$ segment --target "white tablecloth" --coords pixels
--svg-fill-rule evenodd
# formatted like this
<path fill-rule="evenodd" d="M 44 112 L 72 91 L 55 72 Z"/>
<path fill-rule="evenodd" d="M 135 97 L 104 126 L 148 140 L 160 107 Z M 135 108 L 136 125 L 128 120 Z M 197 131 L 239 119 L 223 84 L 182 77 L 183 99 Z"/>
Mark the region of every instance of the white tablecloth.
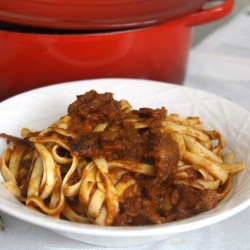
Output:
<path fill-rule="evenodd" d="M 239 16 L 230 23 L 213 34 L 196 47 L 192 49 L 188 68 L 187 77 L 183 85 L 202 89 L 219 95 L 229 99 L 250 111 L 250 7 L 242 11 Z M 130 248 L 139 250 L 143 249 L 147 250 L 178 249 L 201 249 L 206 250 L 214 249 L 227 250 L 240 249 L 238 250 L 250 249 L 250 208 L 248 208 L 238 214 L 228 219 L 208 227 L 190 232 L 177 235 L 160 242 L 145 246 Z M 0 233 L 0 249 L 12 250 L 17 249 L 52 249 L 102 249 L 104 248 L 92 246 L 65 238 L 45 229 L 26 223 L 11 217 L 1 212 L 5 225 L 5 230 Z"/>

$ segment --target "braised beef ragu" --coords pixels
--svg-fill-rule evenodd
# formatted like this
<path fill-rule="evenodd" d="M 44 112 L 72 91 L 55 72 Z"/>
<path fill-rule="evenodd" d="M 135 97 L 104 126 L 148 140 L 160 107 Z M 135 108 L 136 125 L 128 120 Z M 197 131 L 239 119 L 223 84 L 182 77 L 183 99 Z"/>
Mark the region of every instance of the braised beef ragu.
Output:
<path fill-rule="evenodd" d="M 79 96 L 73 103 L 68 106 L 68 113 L 63 116 L 46 129 L 39 131 L 32 131 L 27 128 L 21 130 L 22 139 L 0 132 L 0 137 L 5 138 L 10 145 L 4 152 L 1 159 L 0 170 L 6 185 L 15 197 L 26 205 L 51 216 L 76 222 L 112 226 L 129 226 L 157 224 L 184 219 L 213 208 L 230 192 L 232 185 L 232 175 L 244 169 L 246 164 L 239 162 L 222 161 L 225 156 L 222 151 L 225 147 L 224 138 L 216 131 L 209 131 L 205 129 L 201 120 L 197 117 L 182 118 L 177 114 L 168 114 L 164 107 L 156 109 L 146 108 L 134 109 L 126 100 L 116 101 L 111 93 L 100 94 L 93 90 Z"/>
<path fill-rule="evenodd" d="M 87 157 L 92 157 L 103 156 L 108 160 L 127 160 L 148 163 L 152 164 L 156 166 L 156 176 L 162 179 L 166 179 L 169 174 L 175 169 L 178 161 L 178 146 L 172 139 L 170 135 L 160 132 L 160 123 L 166 116 L 166 112 L 165 108 L 155 110 L 147 108 L 143 108 L 139 110 L 133 110 L 130 112 L 124 112 L 121 108 L 120 102 L 114 100 L 111 93 L 99 94 L 93 90 L 84 95 L 78 96 L 77 100 L 68 107 L 68 114 L 73 118 L 73 124 L 71 129 L 78 134 L 77 139 L 70 142 L 71 147 L 76 154 Z M 134 123 L 129 121 L 136 119 L 148 125 L 146 128 L 138 129 L 134 128 Z M 93 133 L 94 127 L 101 123 L 108 123 L 104 131 Z M 89 124 L 94 126 L 90 128 Z"/>
<path fill-rule="evenodd" d="M 162 223 L 183 219 L 211 209 L 215 207 L 217 203 L 217 199 L 216 192 L 212 190 L 200 190 L 195 188 L 182 185 L 170 185 L 167 182 L 160 185 L 146 185 L 140 188 L 135 196 L 127 198 L 120 202 L 120 210 L 115 218 L 114 225 L 120 226 L 129 225 L 161 224 Z M 169 204 L 167 200 L 171 200 L 172 208 L 165 207 L 165 204 Z"/>
<path fill-rule="evenodd" d="M 156 170 L 153 177 L 135 174 L 133 177 L 136 179 L 138 187 L 135 193 L 126 190 L 125 194 L 120 201 L 120 211 L 115 215 L 114 225 L 133 225 L 156 224 L 185 218 L 203 211 L 213 208 L 217 202 L 216 192 L 209 190 L 202 191 L 194 188 L 181 185 L 173 185 L 172 177 L 176 170 L 179 157 L 179 150 L 176 142 L 172 139 L 170 135 L 161 132 L 161 122 L 166 118 L 167 112 L 166 108 L 157 109 L 143 108 L 126 112 L 122 110 L 120 102 L 114 100 L 111 93 L 98 94 L 96 91 L 92 90 L 83 95 L 77 97 L 77 100 L 68 106 L 68 115 L 71 116 L 73 122 L 70 129 L 77 134 L 77 139 L 70 138 L 69 145 L 75 154 L 86 157 L 92 157 L 104 156 L 108 161 L 117 160 L 126 160 L 147 163 L 154 165 Z M 148 126 L 137 129 L 131 121 L 136 119 Z M 107 124 L 104 131 L 98 131 L 93 133 L 95 126 L 103 123 Z"/>
<path fill-rule="evenodd" d="M 113 99 L 113 95 L 110 93 L 99 94 L 94 90 L 88 92 L 83 95 L 78 96 L 76 101 L 69 105 L 68 110 L 68 114 L 73 117 L 77 121 L 84 124 L 85 123 L 96 125 L 100 123 L 107 122 L 111 122 L 115 120 L 121 120 L 121 116 L 125 115 L 121 110 L 120 103 Z"/>

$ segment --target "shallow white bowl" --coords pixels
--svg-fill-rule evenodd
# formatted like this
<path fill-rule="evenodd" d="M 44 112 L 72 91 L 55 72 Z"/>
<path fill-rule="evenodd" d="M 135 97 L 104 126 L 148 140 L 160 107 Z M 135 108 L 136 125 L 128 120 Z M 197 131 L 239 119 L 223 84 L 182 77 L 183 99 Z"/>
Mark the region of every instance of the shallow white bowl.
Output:
<path fill-rule="evenodd" d="M 55 219 L 29 209 L 22 205 L 0 185 L 0 210 L 22 220 L 51 230 L 66 237 L 87 243 L 101 246 L 124 247 L 140 245 L 164 239 L 178 233 L 189 231 L 210 225 L 230 217 L 246 208 L 250 205 L 250 131 L 250 113 L 235 104 L 217 96 L 198 90 L 176 85 L 150 81 L 127 79 L 100 79 L 59 84 L 30 91 L 16 96 L 0 103 L 0 132 L 20 136 L 20 128 L 27 127 L 34 130 L 43 129 L 47 127 L 61 116 L 66 114 L 68 104 L 74 101 L 76 95 L 82 94 L 91 89 L 95 89 L 99 92 L 112 92 L 117 100 L 124 99 L 128 100 L 134 108 L 145 107 L 155 108 L 165 106 L 170 113 L 177 113 L 183 116 L 199 116 L 208 129 L 216 129 L 223 135 L 230 151 L 234 152 L 239 160 L 244 161 L 248 168 L 236 176 L 232 189 L 228 196 L 214 209 L 187 219 L 160 225 L 129 227 L 103 227 L 95 225 L 89 225 L 74 223 L 59 219 Z M 5 140 L 0 140 L 0 155 L 6 147 Z M 0 182 L 4 181 L 0 175 Z"/>

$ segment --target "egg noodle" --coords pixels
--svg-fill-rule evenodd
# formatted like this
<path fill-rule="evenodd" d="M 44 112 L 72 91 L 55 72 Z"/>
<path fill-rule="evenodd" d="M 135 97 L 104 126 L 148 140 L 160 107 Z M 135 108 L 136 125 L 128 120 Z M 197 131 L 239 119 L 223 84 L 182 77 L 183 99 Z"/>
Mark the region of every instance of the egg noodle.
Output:
<path fill-rule="evenodd" d="M 29 207 L 51 216 L 65 219 L 76 222 L 91 223 L 102 225 L 114 225 L 115 218 L 121 211 L 121 202 L 127 197 L 131 198 L 142 184 L 138 184 L 138 180 L 143 177 L 152 181 L 156 175 L 156 168 L 152 162 L 143 162 L 117 158 L 109 160 L 105 155 L 85 156 L 75 152 L 69 141 L 78 140 L 78 133 L 71 128 L 73 118 L 68 113 L 46 129 L 34 132 L 26 128 L 21 131 L 22 139 L 1 133 L 1 137 L 7 138 L 9 145 L 2 155 L 0 168 L 4 181 L 2 185 L 12 193 L 16 198 Z M 243 162 L 235 162 L 233 153 L 224 154 L 225 143 L 223 138 L 219 132 L 205 130 L 200 118 L 196 117 L 181 118 L 178 114 L 167 114 L 165 118 L 160 121 L 160 128 L 161 133 L 170 135 L 172 139 L 178 146 L 178 161 L 174 169 L 171 173 L 171 192 L 163 197 L 164 202 L 162 206 L 165 213 L 174 209 L 178 198 L 174 187 L 182 186 L 196 190 L 212 190 L 216 195 L 216 204 L 226 196 L 231 189 L 233 175 L 243 170 L 245 166 Z M 137 130 L 145 130 L 150 124 L 135 114 L 128 122 Z M 108 129 L 108 121 L 103 121 L 96 124 L 91 124 L 91 133 L 98 134 Z M 118 102 L 122 113 L 126 114 L 132 111 L 131 105 L 123 100 Z M 150 223 L 161 223 L 166 222 L 159 214 L 158 219 L 153 219 Z M 167 183 L 169 178 L 165 178 L 161 183 Z"/>

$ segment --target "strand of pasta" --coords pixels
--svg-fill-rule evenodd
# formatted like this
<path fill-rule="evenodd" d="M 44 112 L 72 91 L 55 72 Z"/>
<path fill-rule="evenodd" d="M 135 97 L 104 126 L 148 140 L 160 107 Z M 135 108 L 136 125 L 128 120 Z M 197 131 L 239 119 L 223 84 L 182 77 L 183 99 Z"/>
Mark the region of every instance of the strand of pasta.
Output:
<path fill-rule="evenodd" d="M 1 159 L 1 172 L 5 181 L 3 185 L 16 197 L 30 207 L 40 210 L 49 215 L 57 217 L 63 216 L 69 220 L 86 223 L 95 223 L 101 225 L 112 225 L 115 217 L 119 210 L 119 201 L 130 187 L 133 193 L 137 187 L 136 180 L 129 173 L 137 173 L 155 177 L 155 167 L 150 164 L 138 162 L 119 160 L 108 163 L 104 157 L 98 157 L 88 160 L 75 155 L 66 142 L 68 137 L 75 138 L 76 134 L 69 130 L 71 121 L 71 116 L 63 116 L 48 128 L 39 132 L 33 132 L 27 129 L 22 129 L 22 135 L 28 138 L 34 149 L 31 151 L 26 149 L 32 146 L 12 143 L 10 147 L 5 151 Z M 198 117 L 181 118 L 177 115 L 171 114 L 162 123 L 162 131 L 171 135 L 178 145 L 180 153 L 180 157 L 174 181 L 176 185 L 182 184 L 200 189 L 215 189 L 219 200 L 224 198 L 232 188 L 232 175 L 244 169 L 245 165 L 241 162 L 234 163 L 232 157 L 223 157 L 222 152 L 225 146 L 224 138 L 216 131 L 209 131 L 203 130 L 202 123 Z M 126 121 L 134 124 L 135 128 L 140 129 L 146 128 L 148 125 L 135 117 Z M 92 132 L 104 131 L 107 127 L 108 123 L 99 123 Z M 129 112 L 132 108 L 128 102 L 123 101 L 120 108 L 125 112 Z M 29 169 L 22 165 L 22 161 L 27 160 L 30 164 Z M 61 149 L 65 151 L 65 156 L 59 153 Z M 171 207 L 171 202 L 165 206 Z M 214 141 L 218 141 L 215 146 Z"/>

